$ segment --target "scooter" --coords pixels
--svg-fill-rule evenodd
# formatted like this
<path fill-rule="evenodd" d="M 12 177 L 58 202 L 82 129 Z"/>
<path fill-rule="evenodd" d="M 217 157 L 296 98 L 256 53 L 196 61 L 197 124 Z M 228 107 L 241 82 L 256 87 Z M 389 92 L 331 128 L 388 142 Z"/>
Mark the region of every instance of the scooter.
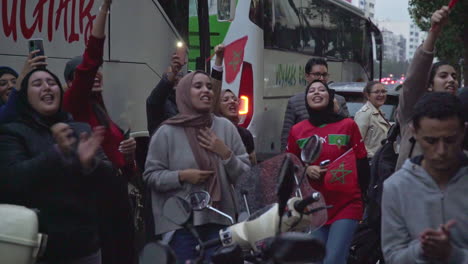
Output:
<path fill-rule="evenodd" d="M 188 229 L 199 241 L 200 256 L 193 263 L 201 263 L 204 257 L 205 249 L 214 246 L 223 245 L 212 257 L 213 263 L 242 263 L 246 260 L 255 263 L 307 263 L 322 260 L 325 255 L 325 247 L 319 241 L 312 239 L 310 235 L 303 233 L 318 228 L 324 224 L 327 218 L 326 213 L 327 208 L 319 192 L 314 192 L 305 198 L 297 197 L 290 198 L 293 193 L 300 194 L 297 187 L 303 180 L 305 176 L 305 171 L 300 180 L 295 177 L 295 169 L 290 157 L 286 156 L 281 167 L 278 184 L 277 193 L 278 202 L 254 213 L 246 221 L 235 224 L 231 216 L 225 214 L 210 205 L 210 195 L 206 192 L 193 192 L 187 198 L 177 197 L 172 197 L 165 202 L 162 214 L 176 224 Z M 232 225 L 225 229 L 221 230 L 219 238 L 203 243 L 191 223 L 191 218 L 194 210 L 212 210 L 230 219 Z M 321 146 L 318 136 L 312 136 L 308 140 L 303 149 L 301 156 L 302 161 L 307 164 L 312 162 L 319 157 Z M 162 258 L 158 257 L 158 264 Z"/>

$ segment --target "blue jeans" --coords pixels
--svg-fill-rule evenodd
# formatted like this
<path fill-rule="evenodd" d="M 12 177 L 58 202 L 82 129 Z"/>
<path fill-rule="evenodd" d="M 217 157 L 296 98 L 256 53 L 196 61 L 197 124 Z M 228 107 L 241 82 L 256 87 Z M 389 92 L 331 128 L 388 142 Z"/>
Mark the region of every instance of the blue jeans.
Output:
<path fill-rule="evenodd" d="M 199 255 L 195 247 L 199 244 L 197 240 L 188 229 L 178 229 L 174 234 L 169 244 L 172 249 L 173 249 L 177 259 L 177 264 L 185 264 L 185 260 L 195 260 Z M 227 226 L 215 224 L 207 224 L 200 226 L 195 227 L 195 228 L 203 242 L 219 237 L 219 231 Z M 205 255 L 204 262 L 209 263 L 214 252 L 218 248 L 213 247 L 205 250 Z"/>
<path fill-rule="evenodd" d="M 358 221 L 349 219 L 341 219 L 328 226 L 324 226 L 313 233 L 312 235 L 319 240 L 325 245 L 326 249 L 326 254 L 325 258 L 322 263 L 325 264 L 346 264 L 350 246 L 352 242 L 353 236 L 358 225 Z"/>

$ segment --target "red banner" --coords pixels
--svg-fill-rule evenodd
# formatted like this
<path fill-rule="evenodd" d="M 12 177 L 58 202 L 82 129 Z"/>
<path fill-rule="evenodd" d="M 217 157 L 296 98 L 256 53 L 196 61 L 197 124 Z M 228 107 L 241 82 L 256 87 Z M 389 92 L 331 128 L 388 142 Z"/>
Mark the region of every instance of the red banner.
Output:
<path fill-rule="evenodd" d="M 244 50 L 249 36 L 246 36 L 234 41 L 226 46 L 224 52 L 225 71 L 226 71 L 225 77 L 227 83 L 232 83 L 236 78 L 241 68 L 243 62 L 244 54 Z"/>

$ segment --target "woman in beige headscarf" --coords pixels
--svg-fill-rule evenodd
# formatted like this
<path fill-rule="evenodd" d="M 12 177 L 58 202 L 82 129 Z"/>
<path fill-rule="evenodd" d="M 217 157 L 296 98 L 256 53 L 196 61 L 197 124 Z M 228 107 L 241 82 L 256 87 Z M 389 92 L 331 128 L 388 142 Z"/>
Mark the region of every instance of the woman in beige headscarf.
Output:
<path fill-rule="evenodd" d="M 155 229 L 155 235 L 163 235 L 166 239 L 172 234 L 169 244 L 175 252 L 179 263 L 183 263 L 188 259 L 194 259 L 198 253 L 194 250 L 198 243 L 191 233 L 180 226 L 175 225 L 162 215 L 162 209 L 165 201 L 174 195 L 184 198 L 190 193 L 195 191 L 204 190 L 209 192 L 214 206 L 233 217 L 237 214 L 236 205 L 230 184 L 235 184 L 239 176 L 249 169 L 248 156 L 235 126 L 226 119 L 214 116 L 212 112 L 212 106 L 214 99 L 210 77 L 205 72 L 197 71 L 189 74 L 182 78 L 176 88 L 176 102 L 180 113 L 163 123 L 151 140 L 145 167 L 144 177 L 152 191 L 152 200 Z M 230 224 L 229 220 L 218 214 L 208 210 L 194 212 L 193 223 L 200 235 L 202 240 L 208 240 L 217 236 L 220 229 Z M 212 254 L 208 250 L 207 257 Z M 175 230 L 174 235 L 170 232 Z"/>

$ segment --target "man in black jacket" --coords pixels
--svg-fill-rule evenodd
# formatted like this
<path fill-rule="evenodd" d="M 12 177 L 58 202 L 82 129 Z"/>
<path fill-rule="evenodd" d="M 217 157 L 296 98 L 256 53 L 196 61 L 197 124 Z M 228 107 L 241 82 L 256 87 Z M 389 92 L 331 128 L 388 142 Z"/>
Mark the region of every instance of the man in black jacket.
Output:
<path fill-rule="evenodd" d="M 299 93 L 289 99 L 285 115 L 281 137 L 281 152 L 285 151 L 290 130 L 292 126 L 308 118 L 308 115 L 305 104 L 304 93 Z M 328 63 L 322 59 L 311 58 L 307 63 L 305 67 L 305 78 L 308 84 L 315 80 L 320 80 L 324 82 L 328 82 L 329 75 L 328 72 Z M 337 113 L 346 117 L 349 116 L 347 105 L 344 97 L 337 94 L 334 95 L 336 100 L 335 105 Z"/>

